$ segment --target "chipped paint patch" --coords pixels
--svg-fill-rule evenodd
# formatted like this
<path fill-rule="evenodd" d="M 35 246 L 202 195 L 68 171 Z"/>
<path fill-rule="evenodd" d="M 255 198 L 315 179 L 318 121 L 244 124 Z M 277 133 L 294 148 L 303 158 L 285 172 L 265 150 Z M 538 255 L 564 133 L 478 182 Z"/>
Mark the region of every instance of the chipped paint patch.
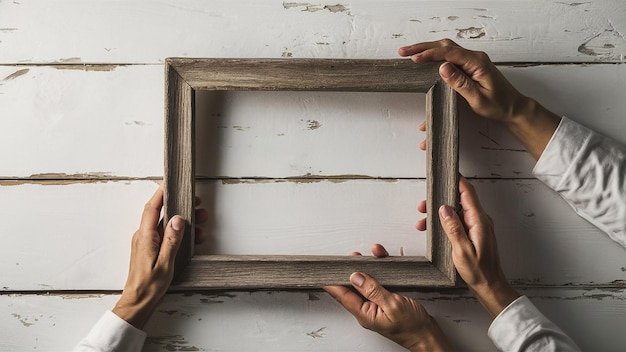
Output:
<path fill-rule="evenodd" d="M 312 293 L 309 293 L 308 296 L 308 300 L 311 301 L 318 301 L 320 300 L 319 296 L 316 295 Z"/>
<path fill-rule="evenodd" d="M 127 65 L 97 64 L 65 64 L 63 65 L 50 65 L 54 68 L 60 70 L 76 70 L 87 71 L 104 72 L 108 72 L 116 70 L 119 66 L 125 66 Z"/>
<path fill-rule="evenodd" d="M 140 121 L 134 120 L 136 121 L 128 122 L 123 123 L 128 126 L 130 125 L 134 125 L 143 126 L 148 125 L 148 124 L 142 121 Z"/>
<path fill-rule="evenodd" d="M 35 322 L 30 322 L 29 323 L 28 318 L 25 318 L 18 314 L 14 313 L 12 313 L 12 316 L 18 319 L 19 322 L 25 327 L 29 327 L 35 324 L 33 323 Z M 38 321 L 37 317 L 36 319 L 35 317 L 34 321 Z"/>
<path fill-rule="evenodd" d="M 21 69 L 5 77 L 3 80 L 4 81 L 12 80 L 23 75 L 24 75 L 29 72 L 30 69 Z"/>
<path fill-rule="evenodd" d="M 321 328 L 311 332 L 308 332 L 307 335 L 315 339 L 316 338 L 321 338 L 325 337 L 325 333 L 323 332 L 326 328 L 327 327 L 323 327 Z"/>
<path fill-rule="evenodd" d="M 62 58 L 55 62 L 59 63 L 72 64 L 77 64 L 82 63 L 82 59 L 79 57 L 71 57 L 69 58 Z"/>
<path fill-rule="evenodd" d="M 307 129 L 310 130 L 315 130 L 321 127 L 323 125 L 318 122 L 319 121 L 313 120 L 308 120 L 306 121 L 307 125 Z"/>
<path fill-rule="evenodd" d="M 19 179 L 0 180 L 0 186 L 18 186 L 27 184 L 34 185 L 51 186 L 79 184 L 84 184 L 105 183 L 112 182 L 112 180 L 105 180 L 93 179 L 83 180 L 78 179 L 60 180 L 39 180 Z"/>
<path fill-rule="evenodd" d="M 241 126 L 237 125 L 232 127 L 234 128 L 234 129 L 238 131 L 245 131 L 250 129 L 252 127 L 248 126 Z"/>
<path fill-rule="evenodd" d="M 565 5 L 574 7 L 582 5 L 590 4 L 590 2 L 575 2 L 571 3 L 563 2 L 556 2 L 556 3 Z"/>
<path fill-rule="evenodd" d="M 457 29 L 457 38 L 462 39 L 477 39 L 485 36 L 486 34 L 485 29 L 482 27 L 475 27 L 471 27 L 462 29 Z"/>
<path fill-rule="evenodd" d="M 395 39 L 400 38 L 404 36 L 404 34 L 392 34 L 392 39 Z"/>
<path fill-rule="evenodd" d="M 19 29 L 17 28 L 0 28 L 0 32 L 9 32 L 16 31 Z"/>
<path fill-rule="evenodd" d="M 39 180 L 54 179 L 95 179 L 109 177 L 113 175 L 109 172 L 92 172 L 88 173 L 75 174 L 57 173 L 45 173 L 33 174 L 28 177 L 31 179 Z"/>
<path fill-rule="evenodd" d="M 192 314 L 181 312 L 177 310 L 160 310 L 157 312 L 173 316 L 180 316 L 189 318 L 190 317 L 194 316 L 194 314 Z"/>
<path fill-rule="evenodd" d="M 342 12 L 349 12 L 349 8 L 345 6 L 340 4 L 335 4 L 337 5 L 327 5 L 323 8 L 333 13 Z"/>
<path fill-rule="evenodd" d="M 451 21 L 455 21 L 455 20 L 459 19 L 459 16 L 448 16 L 447 19 Z"/>
<path fill-rule="evenodd" d="M 598 55 L 594 50 L 587 47 L 587 43 L 582 43 L 577 49 L 578 52 L 582 54 L 592 56 L 596 56 Z"/>
<path fill-rule="evenodd" d="M 163 336 L 148 336 L 145 341 L 145 345 L 150 344 L 159 345 L 163 348 L 168 351 L 200 351 L 199 347 L 193 346 L 189 346 L 189 342 L 185 340 L 184 336 L 180 335 L 167 335 Z"/>
<path fill-rule="evenodd" d="M 326 10 L 332 13 L 347 12 L 349 15 L 349 7 L 341 4 L 329 5 L 324 5 L 307 3 L 291 2 L 283 2 L 283 8 L 286 9 L 298 8 L 302 8 L 301 12 L 302 11 L 307 12 L 317 12 L 322 10 Z"/>
<path fill-rule="evenodd" d="M 284 51 L 281 55 L 281 57 L 288 58 L 293 57 L 293 53 L 286 51 Z"/>

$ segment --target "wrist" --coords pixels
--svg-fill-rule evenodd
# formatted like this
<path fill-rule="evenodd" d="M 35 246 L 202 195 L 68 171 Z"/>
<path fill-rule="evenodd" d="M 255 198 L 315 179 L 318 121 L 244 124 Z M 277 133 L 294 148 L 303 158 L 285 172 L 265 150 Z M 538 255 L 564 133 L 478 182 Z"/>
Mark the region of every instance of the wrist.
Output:
<path fill-rule="evenodd" d="M 504 309 L 514 301 L 521 296 L 505 279 L 504 279 L 471 288 L 476 295 L 481 304 L 487 311 L 491 317 L 493 319 L 499 315 Z"/>
<path fill-rule="evenodd" d="M 429 319 L 429 325 L 417 334 L 416 335 L 414 341 L 405 346 L 409 351 L 413 352 L 436 351 L 450 351 L 454 350 L 435 319 L 430 316 Z"/>
<path fill-rule="evenodd" d="M 507 129 L 521 141 L 527 150 L 537 161 L 540 157 L 559 124 L 561 118 L 548 110 L 532 98 L 521 96 L 514 105 L 511 117 L 504 122 Z"/>
<path fill-rule="evenodd" d="M 153 299 L 147 299 L 141 300 L 128 298 L 122 294 L 122 295 L 112 310 L 113 313 L 135 327 L 141 330 L 145 325 L 151 316 L 158 303 Z"/>

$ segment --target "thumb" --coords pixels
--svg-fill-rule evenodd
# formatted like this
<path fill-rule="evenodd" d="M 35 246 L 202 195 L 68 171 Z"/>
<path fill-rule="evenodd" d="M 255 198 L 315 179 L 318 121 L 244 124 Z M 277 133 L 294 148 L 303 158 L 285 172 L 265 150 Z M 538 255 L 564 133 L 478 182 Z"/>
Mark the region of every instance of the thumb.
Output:
<path fill-rule="evenodd" d="M 458 249 L 463 250 L 469 245 L 471 246 L 464 227 L 461 221 L 458 216 L 451 207 L 446 205 L 442 205 L 439 209 L 439 215 L 442 226 L 452 245 L 453 249 Z"/>
<path fill-rule="evenodd" d="M 181 216 L 177 215 L 170 219 L 165 229 L 161 246 L 157 260 L 157 265 L 161 265 L 166 267 L 168 271 L 173 269 L 176 255 L 184 234 L 186 224 L 184 219 Z"/>
<path fill-rule="evenodd" d="M 439 69 L 439 73 L 443 80 L 467 100 L 471 100 L 471 97 L 475 96 L 477 87 L 476 82 L 466 75 L 463 71 L 458 68 L 453 64 L 449 62 L 446 62 L 441 65 Z"/>
<path fill-rule="evenodd" d="M 359 272 L 355 272 L 350 277 L 351 282 L 355 288 L 363 297 L 376 304 L 384 310 L 382 311 L 387 311 L 387 310 L 392 294 L 382 286 L 373 278 L 367 274 Z"/>

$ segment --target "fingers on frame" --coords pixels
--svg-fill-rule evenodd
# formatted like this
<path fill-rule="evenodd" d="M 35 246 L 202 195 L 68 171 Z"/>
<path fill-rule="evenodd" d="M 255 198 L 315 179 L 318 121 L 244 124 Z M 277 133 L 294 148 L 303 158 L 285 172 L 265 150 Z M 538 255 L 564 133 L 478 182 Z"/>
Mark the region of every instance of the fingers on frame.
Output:
<path fill-rule="evenodd" d="M 480 212 L 484 212 L 476 191 L 474 187 L 469 182 L 464 176 L 460 176 L 459 181 L 460 202 L 463 206 L 463 209 L 467 211 L 468 210 L 475 209 Z"/>
<path fill-rule="evenodd" d="M 343 286 L 326 286 L 322 288 L 329 294 L 337 301 L 350 313 L 356 317 L 360 316 L 361 309 L 365 301 L 363 300 L 364 299 L 351 289 L 347 287 Z"/>
<path fill-rule="evenodd" d="M 379 282 L 367 274 L 360 272 L 358 273 L 353 273 L 350 279 L 354 286 L 361 295 L 370 301 L 374 303 L 383 309 L 383 311 L 387 310 L 393 294 L 378 283 Z M 356 275 L 361 275 L 365 278 L 364 282 L 360 285 L 355 285 L 353 280 Z"/>
<path fill-rule="evenodd" d="M 173 267 L 177 251 L 180 246 L 185 230 L 185 222 L 178 214 L 169 221 L 165 229 L 161 246 L 157 260 L 157 263 L 165 267 L 168 271 L 173 269 Z M 181 221 L 182 225 L 179 230 L 175 230 L 173 226 L 173 221 Z"/>
<path fill-rule="evenodd" d="M 144 229 L 156 229 L 160 218 L 161 209 L 163 206 L 163 188 L 159 187 L 150 199 L 145 205 L 141 220 L 140 227 Z"/>
<path fill-rule="evenodd" d="M 401 56 L 411 56 L 419 53 L 429 49 L 447 46 L 459 46 L 458 44 L 451 40 L 447 38 L 436 41 L 418 43 L 400 48 L 397 53 Z"/>

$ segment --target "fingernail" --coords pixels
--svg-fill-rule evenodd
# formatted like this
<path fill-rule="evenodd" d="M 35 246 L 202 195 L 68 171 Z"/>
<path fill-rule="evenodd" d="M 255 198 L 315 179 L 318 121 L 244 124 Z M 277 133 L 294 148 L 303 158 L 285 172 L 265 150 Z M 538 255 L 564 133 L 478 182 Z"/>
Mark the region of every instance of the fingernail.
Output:
<path fill-rule="evenodd" d="M 441 217 L 445 220 L 452 216 L 453 214 L 452 209 L 449 207 L 445 205 L 442 205 L 439 209 L 439 213 Z"/>
<path fill-rule="evenodd" d="M 439 70 L 440 74 L 443 78 L 448 78 L 452 76 L 455 72 L 456 70 L 451 63 L 447 62 L 441 65 Z"/>
<path fill-rule="evenodd" d="M 362 274 L 358 273 L 354 273 L 350 276 L 350 280 L 353 285 L 360 287 L 362 287 L 363 284 L 365 280 L 365 278 Z"/>
<path fill-rule="evenodd" d="M 185 224 L 185 222 L 182 217 L 178 216 L 176 216 L 172 218 L 171 223 L 172 228 L 176 231 L 179 231 L 183 229 Z"/>

